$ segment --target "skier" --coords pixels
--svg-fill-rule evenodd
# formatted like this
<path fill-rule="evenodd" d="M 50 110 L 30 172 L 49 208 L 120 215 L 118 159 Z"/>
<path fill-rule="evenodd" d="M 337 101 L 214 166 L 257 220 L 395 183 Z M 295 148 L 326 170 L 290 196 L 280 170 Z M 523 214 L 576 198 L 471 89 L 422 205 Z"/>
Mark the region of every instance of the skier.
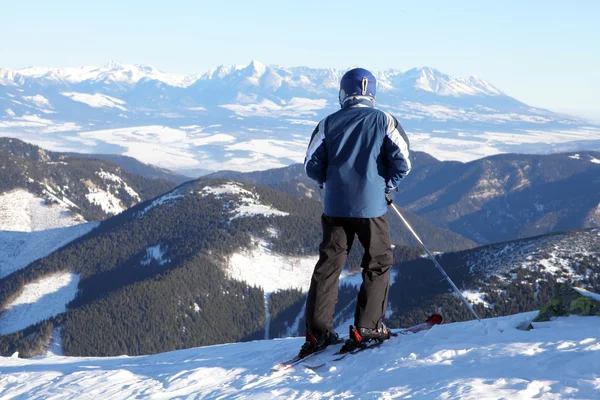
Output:
<path fill-rule="evenodd" d="M 320 256 L 313 273 L 306 303 L 306 341 L 299 353 L 299 357 L 304 357 L 339 341 L 339 336 L 333 329 L 334 308 L 337 302 L 339 278 L 356 234 L 365 250 L 361 265 L 363 282 L 358 295 L 354 325 L 350 327 L 350 335 L 341 352 L 353 350 L 363 342 L 388 339 L 391 335 L 382 321 L 386 311 L 391 268 L 393 259 L 385 196 L 394 190 L 411 169 L 409 154 L 409 140 L 395 117 L 375 108 L 376 80 L 372 73 L 362 68 L 356 68 L 344 73 L 340 83 L 339 100 L 341 109 L 322 120 L 313 132 L 306 154 L 305 169 L 307 175 L 325 189 L 324 212 L 322 216 L 323 238 L 319 248 Z"/>

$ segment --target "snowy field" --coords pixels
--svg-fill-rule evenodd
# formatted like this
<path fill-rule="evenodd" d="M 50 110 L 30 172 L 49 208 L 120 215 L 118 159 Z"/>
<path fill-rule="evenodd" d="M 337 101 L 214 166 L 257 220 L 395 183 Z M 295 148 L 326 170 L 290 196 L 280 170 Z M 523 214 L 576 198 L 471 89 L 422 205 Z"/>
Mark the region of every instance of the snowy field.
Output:
<path fill-rule="evenodd" d="M 50 356 L 32 359 L 0 358 L 0 396 L 4 399 L 38 399 L 42 398 L 71 399 L 142 399 L 192 398 L 215 399 L 319 399 L 323 398 L 398 399 L 558 399 L 566 398 L 600 399 L 600 318 L 574 316 L 536 325 L 530 332 L 514 329 L 522 322 L 534 318 L 535 312 L 510 317 L 437 326 L 428 332 L 400 337 L 387 342 L 380 348 L 354 356 L 314 371 L 300 367 L 284 372 L 270 372 L 272 366 L 296 353 L 304 339 L 297 338 L 215 346 L 141 357 L 77 358 Z"/>
<path fill-rule="evenodd" d="M 270 245 L 266 242 L 260 239 L 252 249 L 243 250 L 231 255 L 225 270 L 229 277 L 247 283 L 251 286 L 257 286 L 269 293 L 284 289 L 296 288 L 307 292 L 309 286 L 312 273 L 318 258 L 317 256 L 299 257 L 287 256 L 271 252 Z"/>
<path fill-rule="evenodd" d="M 187 126 L 173 126 L 151 125 L 99 130 L 77 130 L 52 139 L 47 135 L 36 132 L 23 132 L 4 129 L 0 120 L 0 136 L 15 137 L 54 151 L 88 152 L 95 148 L 98 153 L 119 149 L 118 154 L 134 157 L 142 162 L 177 171 L 183 171 L 199 168 L 216 171 L 225 169 L 246 172 L 284 167 L 293 163 L 303 163 L 310 135 L 319 120 L 303 121 L 307 124 L 298 125 L 296 121 L 301 115 L 291 117 L 285 117 L 280 121 L 281 125 L 272 130 L 258 124 L 255 128 L 248 126 L 242 128 L 206 125 L 191 129 Z M 431 129 L 407 129 L 412 149 L 428 153 L 442 161 L 452 160 L 466 162 L 501 153 L 545 153 L 592 150 L 597 149 L 600 138 L 600 128 L 589 127 L 548 130 L 526 130 L 515 132 L 509 131 L 472 131 L 468 128 L 446 131 Z M 55 129 L 69 131 L 69 127 L 55 126 L 41 117 L 36 117 L 35 121 L 21 122 L 37 127 L 42 125 L 47 130 Z M 600 160 L 586 160 L 597 164 Z"/>

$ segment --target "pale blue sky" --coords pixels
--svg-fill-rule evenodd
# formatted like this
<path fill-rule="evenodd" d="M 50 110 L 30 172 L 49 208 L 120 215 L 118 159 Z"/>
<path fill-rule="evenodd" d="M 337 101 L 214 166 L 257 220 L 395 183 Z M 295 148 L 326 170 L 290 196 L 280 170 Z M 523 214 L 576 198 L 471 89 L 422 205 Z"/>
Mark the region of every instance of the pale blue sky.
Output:
<path fill-rule="evenodd" d="M 262 0 L 196 1 L 102 0 L 12 1 L 0 0 L 0 67 L 19 68 L 33 65 L 56 66 L 77 66 L 86 64 L 104 64 L 111 60 L 127 63 L 150 64 L 166 72 L 199 73 L 221 64 L 246 64 L 253 59 L 282 66 L 339 67 L 358 65 L 375 70 L 394 68 L 406 69 L 417 66 L 432 66 L 454 76 L 476 75 L 491 82 L 507 93 L 530 104 L 561 111 L 600 112 L 600 1 L 369 1 L 266 1 Z"/>

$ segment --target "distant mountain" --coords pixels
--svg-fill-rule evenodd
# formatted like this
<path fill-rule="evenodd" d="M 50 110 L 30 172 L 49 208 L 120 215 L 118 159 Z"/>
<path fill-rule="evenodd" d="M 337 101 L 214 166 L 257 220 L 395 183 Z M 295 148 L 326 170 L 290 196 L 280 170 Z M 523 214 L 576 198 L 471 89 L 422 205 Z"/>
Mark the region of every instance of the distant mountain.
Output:
<path fill-rule="evenodd" d="M 492 156 L 468 163 L 446 162 L 433 162 L 415 169 L 404 181 L 396 198 L 399 204 L 427 220 L 480 243 L 491 243 L 564 230 L 600 226 L 600 152 L 586 152 L 545 155 L 523 155 L 511 154 Z"/>
<path fill-rule="evenodd" d="M 545 155 L 508 154 L 488 157 L 467 163 L 451 161 L 440 161 L 425 153 L 412 152 L 413 169 L 399 187 L 399 192 L 394 195 L 395 201 L 407 210 L 437 226 L 445 228 L 479 243 L 489 243 L 509 240 L 564 230 L 600 226 L 600 152 L 586 152 Z M 216 178 L 228 178 L 247 183 L 266 185 L 278 190 L 304 197 L 321 199 L 323 192 L 306 176 L 300 163 L 283 168 L 245 173 L 222 171 L 208 176 Z"/>
<path fill-rule="evenodd" d="M 143 163 L 132 157 L 123 156 L 114 154 L 100 154 L 78 153 L 65 153 L 68 157 L 79 158 L 94 159 L 108 161 L 117 165 L 125 171 L 131 174 L 137 175 L 149 179 L 160 179 L 172 182 L 178 185 L 193 179 L 189 176 L 186 176 L 170 171 L 166 169 Z"/>
<path fill-rule="evenodd" d="M 34 67 L 20 70 L 0 69 L 0 134 L 51 146 L 53 150 L 126 155 L 160 167 L 178 171 L 230 169 L 240 171 L 261 170 L 285 166 L 302 161 L 309 136 L 317 122 L 326 115 L 338 109 L 337 90 L 343 69 L 269 66 L 254 61 L 246 66 L 221 66 L 204 73 L 187 76 L 163 73 L 148 65 L 128 65 L 113 63 L 100 67 L 58 68 Z M 475 77 L 455 78 L 433 68 L 423 67 L 403 71 L 392 69 L 378 72 L 378 106 L 398 117 L 411 138 L 414 148 L 426 151 L 440 158 L 466 161 L 501 152 L 534 152 L 541 153 L 600 149 L 600 129 L 585 121 L 529 106 L 506 94 L 489 82 Z"/>
<path fill-rule="evenodd" d="M 16 139 L 0 138 L 0 193 L 8 193 L 15 190 L 22 190 L 35 195 L 50 204 L 56 204 L 89 221 L 97 221 L 119 213 L 141 201 L 154 197 L 174 187 L 175 183 L 160 179 L 150 179 L 128 172 L 111 162 L 72 155 L 47 151 Z M 157 170 L 149 166 L 148 170 Z"/>

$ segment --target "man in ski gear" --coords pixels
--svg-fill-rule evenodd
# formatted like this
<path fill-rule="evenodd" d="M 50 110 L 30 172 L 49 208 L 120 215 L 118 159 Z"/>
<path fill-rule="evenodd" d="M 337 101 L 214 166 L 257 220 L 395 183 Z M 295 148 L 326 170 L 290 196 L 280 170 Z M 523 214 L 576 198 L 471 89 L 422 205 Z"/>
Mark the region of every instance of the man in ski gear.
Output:
<path fill-rule="evenodd" d="M 383 340 L 389 338 L 389 332 L 381 321 L 386 312 L 390 270 L 393 261 L 385 195 L 396 189 L 400 182 L 410 171 L 409 140 L 395 117 L 375 108 L 376 79 L 368 70 L 356 68 L 344 73 L 340 83 L 339 98 L 341 109 L 322 120 L 313 132 L 306 154 L 305 169 L 307 175 L 325 189 L 324 212 L 322 216 L 323 239 L 319 248 L 320 256 L 313 273 L 306 306 L 306 342 L 298 356 L 305 356 L 321 349 L 337 341 L 338 336 L 333 330 L 334 309 L 337 302 L 339 278 L 356 234 L 365 250 L 361 265 L 363 282 L 358 295 L 355 313 L 355 327 L 350 326 L 350 338 L 344 347 L 348 350 L 370 340 Z"/>

